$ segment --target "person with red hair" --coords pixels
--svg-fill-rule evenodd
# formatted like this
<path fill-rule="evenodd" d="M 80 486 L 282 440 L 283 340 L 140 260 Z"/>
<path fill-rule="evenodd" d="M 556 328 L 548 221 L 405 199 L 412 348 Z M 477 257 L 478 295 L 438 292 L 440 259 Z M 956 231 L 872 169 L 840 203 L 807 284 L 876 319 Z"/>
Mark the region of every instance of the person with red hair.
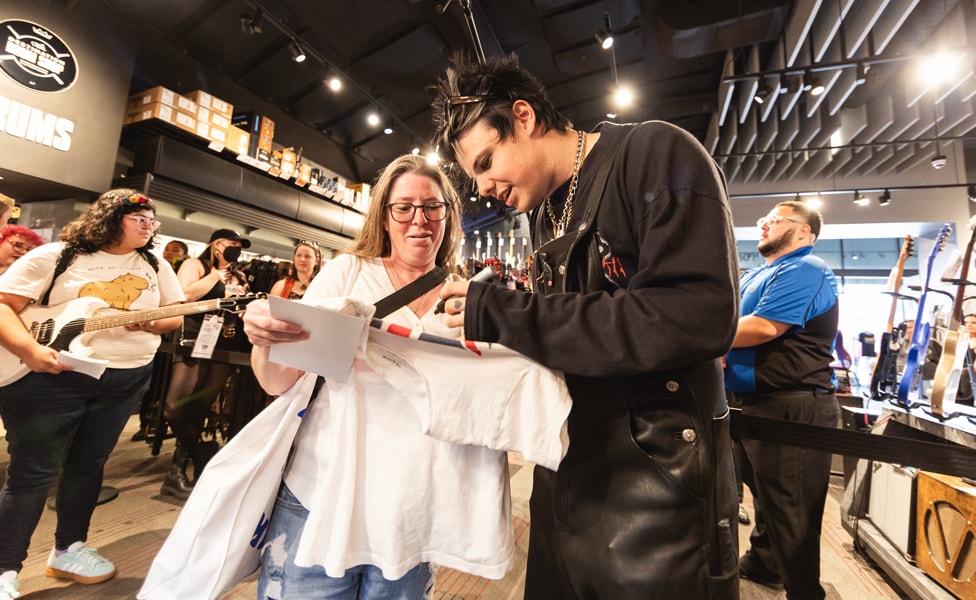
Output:
<path fill-rule="evenodd" d="M 19 258 L 37 246 L 44 244 L 45 240 L 30 228 L 21 225 L 9 224 L 0 231 L 0 275 L 4 272 Z"/>

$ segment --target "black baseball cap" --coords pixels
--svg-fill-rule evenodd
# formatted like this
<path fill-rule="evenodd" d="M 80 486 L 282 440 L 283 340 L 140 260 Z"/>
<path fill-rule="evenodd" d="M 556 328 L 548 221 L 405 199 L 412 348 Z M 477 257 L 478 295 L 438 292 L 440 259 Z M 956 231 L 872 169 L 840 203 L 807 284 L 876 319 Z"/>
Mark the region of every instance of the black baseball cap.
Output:
<path fill-rule="evenodd" d="M 235 231 L 231 229 L 218 229 L 212 233 L 209 242 L 213 242 L 219 239 L 225 239 L 240 242 L 243 248 L 249 248 L 251 244 L 250 240 L 241 236 Z"/>

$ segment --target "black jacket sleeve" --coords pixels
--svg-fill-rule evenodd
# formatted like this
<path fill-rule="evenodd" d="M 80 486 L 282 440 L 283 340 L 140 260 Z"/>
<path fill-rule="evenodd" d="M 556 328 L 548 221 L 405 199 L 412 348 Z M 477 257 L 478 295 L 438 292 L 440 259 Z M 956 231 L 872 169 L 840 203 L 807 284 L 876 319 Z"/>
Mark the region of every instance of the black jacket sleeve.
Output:
<path fill-rule="evenodd" d="M 604 256 L 604 268 L 620 285 L 613 292 L 530 294 L 477 283 L 470 285 L 466 307 L 465 337 L 472 340 L 499 342 L 547 366 L 569 374 L 593 377 L 624 376 L 682 368 L 724 355 L 731 345 L 738 318 L 738 279 L 737 254 L 724 178 L 700 144 L 685 132 L 665 123 L 644 123 L 622 145 L 597 217 L 597 229 L 610 254 Z M 604 127 L 604 135 L 617 133 Z"/>

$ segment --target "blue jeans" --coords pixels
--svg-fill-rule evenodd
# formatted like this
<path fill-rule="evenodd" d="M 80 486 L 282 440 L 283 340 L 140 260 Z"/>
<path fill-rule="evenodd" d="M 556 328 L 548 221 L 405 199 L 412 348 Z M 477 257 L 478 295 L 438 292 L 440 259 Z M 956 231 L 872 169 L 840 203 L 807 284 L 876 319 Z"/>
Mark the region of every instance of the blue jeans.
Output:
<path fill-rule="evenodd" d="M 40 519 L 50 487 L 57 480 L 57 525 L 54 544 L 62 549 L 76 541 L 86 541 L 91 517 L 97 502 L 103 479 L 103 468 L 129 417 L 148 388 L 152 367 L 151 363 L 142 367 L 127 369 L 106 369 L 100 380 L 81 374 L 66 371 L 56 375 L 32 372 L 10 385 L 0 388 L 0 416 L 4 423 L 10 459 L 5 482 L 0 492 L 0 571 L 20 570 L 27 555 L 31 537 Z"/>
<path fill-rule="evenodd" d="M 307 511 L 283 483 L 278 494 L 266 537 L 266 546 L 263 552 L 259 575 L 257 596 L 259 600 L 416 600 L 427 598 L 427 591 L 433 587 L 433 574 L 429 563 L 420 563 L 396 581 L 384 579 L 379 568 L 371 565 L 361 565 L 347 569 L 343 577 L 337 578 L 329 577 L 322 566 L 300 567 L 293 563 L 300 537 L 308 516 Z"/>

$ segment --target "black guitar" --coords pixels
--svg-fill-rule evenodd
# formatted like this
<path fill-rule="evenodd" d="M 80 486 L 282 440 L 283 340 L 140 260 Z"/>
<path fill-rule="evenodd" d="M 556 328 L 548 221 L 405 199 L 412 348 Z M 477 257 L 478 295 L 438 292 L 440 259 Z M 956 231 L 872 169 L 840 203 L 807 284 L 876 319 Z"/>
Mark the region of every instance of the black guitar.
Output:
<path fill-rule="evenodd" d="M 891 290 L 892 300 L 886 330 L 882 335 L 879 355 L 873 371 L 870 386 L 871 398 L 877 400 L 893 395 L 897 379 L 897 356 L 905 337 L 906 327 L 894 327 L 894 321 L 898 303 L 901 298 L 900 293 L 905 264 L 914 252 L 914 241 L 911 235 L 906 235 L 892 278 L 893 286 Z"/>

